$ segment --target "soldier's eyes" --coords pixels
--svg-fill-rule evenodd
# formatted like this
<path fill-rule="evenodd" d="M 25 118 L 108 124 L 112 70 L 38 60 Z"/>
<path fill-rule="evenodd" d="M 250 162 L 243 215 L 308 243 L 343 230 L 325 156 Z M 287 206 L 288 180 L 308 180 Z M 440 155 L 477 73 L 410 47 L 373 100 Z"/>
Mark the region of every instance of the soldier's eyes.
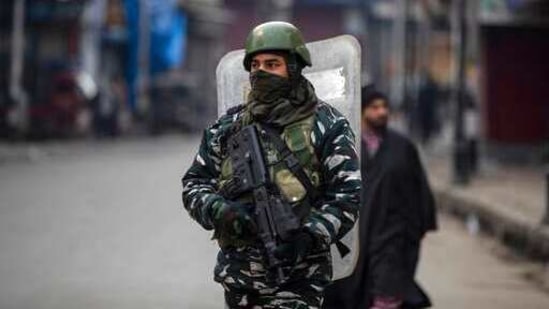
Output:
<path fill-rule="evenodd" d="M 250 67 L 251 67 L 252 70 L 257 70 L 261 68 L 262 67 L 266 69 L 273 70 L 274 70 L 281 66 L 281 63 L 277 62 L 267 62 L 262 64 L 258 62 L 252 62 Z"/>

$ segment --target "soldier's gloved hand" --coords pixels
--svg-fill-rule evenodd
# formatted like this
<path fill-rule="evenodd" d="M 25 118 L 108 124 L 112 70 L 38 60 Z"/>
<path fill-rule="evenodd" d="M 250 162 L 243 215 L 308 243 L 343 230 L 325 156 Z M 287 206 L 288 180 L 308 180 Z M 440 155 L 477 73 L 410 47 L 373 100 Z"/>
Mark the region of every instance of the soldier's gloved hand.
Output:
<path fill-rule="evenodd" d="M 275 257 L 280 260 L 284 264 L 294 266 L 300 263 L 310 252 L 313 249 L 315 242 L 314 238 L 309 232 L 301 231 L 297 233 L 288 241 L 279 245 L 274 252 Z"/>
<path fill-rule="evenodd" d="M 213 206 L 212 213 L 212 217 L 216 232 L 225 237 L 236 239 L 249 239 L 254 237 L 257 233 L 257 227 L 247 207 L 241 203 L 230 201 L 223 201 Z"/>

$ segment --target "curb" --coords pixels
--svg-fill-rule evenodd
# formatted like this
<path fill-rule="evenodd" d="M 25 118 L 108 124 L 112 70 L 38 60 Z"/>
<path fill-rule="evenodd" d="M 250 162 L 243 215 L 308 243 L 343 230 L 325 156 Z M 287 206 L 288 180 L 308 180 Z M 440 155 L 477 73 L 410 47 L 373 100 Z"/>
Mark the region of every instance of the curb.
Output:
<path fill-rule="evenodd" d="M 433 191 L 437 204 L 439 210 L 453 215 L 465 220 L 473 216 L 478 219 L 480 231 L 492 236 L 505 245 L 509 247 L 517 253 L 535 261 L 545 262 L 549 262 L 549 226 L 543 226 L 529 222 L 518 216 L 499 210 L 493 205 L 489 205 L 485 202 L 472 198 L 456 189 L 449 187 L 446 188 L 433 186 Z"/>

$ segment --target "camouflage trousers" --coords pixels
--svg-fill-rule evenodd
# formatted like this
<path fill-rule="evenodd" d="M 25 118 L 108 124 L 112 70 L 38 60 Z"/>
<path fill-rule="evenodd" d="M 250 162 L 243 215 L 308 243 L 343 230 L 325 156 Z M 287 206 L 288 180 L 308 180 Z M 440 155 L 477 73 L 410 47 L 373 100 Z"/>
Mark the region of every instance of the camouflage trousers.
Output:
<path fill-rule="evenodd" d="M 228 308 L 231 309 L 320 309 L 322 304 L 323 299 L 322 292 L 315 289 L 313 285 L 292 289 L 283 289 L 271 295 L 260 295 L 251 293 L 232 291 L 225 291 L 225 300 Z"/>
<path fill-rule="evenodd" d="M 331 263 L 329 259 L 329 252 L 323 251 L 309 256 L 299 264 L 291 267 L 283 267 L 283 272 L 288 276 L 285 283 L 278 285 L 272 280 L 275 274 L 265 268 L 262 251 L 249 248 L 238 252 L 220 252 L 215 272 L 215 280 L 223 285 L 225 292 L 225 298 L 228 308 L 235 309 L 320 309 L 323 299 L 324 288 L 331 282 Z"/>

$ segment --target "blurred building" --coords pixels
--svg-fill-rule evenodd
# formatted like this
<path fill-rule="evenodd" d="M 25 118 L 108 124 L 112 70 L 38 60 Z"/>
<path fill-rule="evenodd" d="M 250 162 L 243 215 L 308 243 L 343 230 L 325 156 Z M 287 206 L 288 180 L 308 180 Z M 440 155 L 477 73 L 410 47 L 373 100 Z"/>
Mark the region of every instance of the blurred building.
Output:
<path fill-rule="evenodd" d="M 346 33 L 356 35 L 363 47 L 363 84 L 371 84 L 388 93 L 396 110 L 404 114 L 411 130 L 418 121 L 420 91 L 429 75 L 441 91 L 437 108 L 438 130 L 461 118 L 468 135 L 475 135 L 489 156 L 535 160 L 549 137 L 549 106 L 546 102 L 548 75 L 548 2 L 540 0 L 254 0 L 7 0 L 0 3 L 0 64 L 6 69 L 0 77 L 0 136 L 22 131 L 36 135 L 58 135 L 79 130 L 87 125 L 109 133 L 120 128 L 121 115 L 130 115 L 146 121 L 153 133 L 171 126 L 194 130 L 203 127 L 216 117 L 215 69 L 219 60 L 227 51 L 242 48 L 247 34 L 256 25 L 267 20 L 286 20 L 298 25 L 308 42 Z M 466 3 L 466 40 L 459 42 L 458 3 Z M 467 91 L 468 108 L 463 117 L 456 117 L 456 92 Z M 464 68 L 466 80 L 463 86 L 458 86 L 460 68 Z M 459 58 L 463 45 L 465 57 L 462 62 Z"/>
<path fill-rule="evenodd" d="M 201 130 L 217 118 L 217 111 L 216 78 L 215 74 L 217 65 L 222 56 L 231 49 L 226 45 L 226 38 L 233 36 L 232 22 L 235 18 L 229 11 L 221 0 L 180 0 L 180 5 L 189 15 L 188 28 L 187 59 L 182 68 L 182 78 L 192 91 L 190 98 L 191 103 L 181 113 L 184 118 L 188 128 L 192 130 Z"/>
<path fill-rule="evenodd" d="M 484 124 L 484 136 L 488 146 L 488 152 L 492 155 L 515 161 L 539 161 L 543 147 L 549 143 L 549 104 L 546 100 L 549 96 L 549 24 L 549 2 L 540 0 L 491 1 L 485 0 L 478 3 L 479 54 L 480 74 L 479 82 L 481 86 L 479 94 Z"/>
<path fill-rule="evenodd" d="M 396 108 L 405 112 L 413 130 L 413 122 L 417 120 L 419 92 L 426 76 L 432 76 L 440 89 L 438 112 L 440 125 L 455 127 L 457 100 L 459 90 L 465 92 L 464 112 L 462 129 L 467 137 L 473 137 L 481 141 L 481 147 L 489 157 L 505 160 L 539 162 L 543 148 L 549 139 L 549 106 L 546 102 L 549 77 L 549 68 L 547 64 L 549 28 L 549 2 L 537 0 L 485 0 L 481 1 L 463 0 L 465 7 L 465 40 L 460 42 L 459 31 L 459 6 L 462 1 L 454 0 L 404 1 L 378 0 L 369 2 L 365 9 L 366 36 L 364 42 L 366 49 L 366 68 L 377 87 L 389 93 Z M 460 66 L 464 68 L 465 82 L 461 90 L 458 83 Z M 465 56 L 462 62 L 458 57 L 463 46 Z"/>
<path fill-rule="evenodd" d="M 5 69 L 0 84 L 3 95 L 1 99 L 2 111 L 2 136 L 22 123 L 30 135 L 44 135 L 63 132 L 69 130 L 75 125 L 83 100 L 79 95 L 77 88 L 77 74 L 75 70 L 79 57 L 79 43 L 81 32 L 79 22 L 86 1 L 80 0 L 64 1 L 38 0 L 32 1 L 10 0 L 1 2 L 0 11 L 2 21 L 0 62 Z M 19 39 L 23 43 L 18 46 L 12 45 Z M 15 88 L 21 89 L 19 95 L 15 96 Z M 20 29 L 14 29 L 14 24 L 17 24 Z M 24 110 L 17 110 L 21 105 Z M 23 105 L 20 101 L 26 101 Z"/>
<path fill-rule="evenodd" d="M 7 0 L 0 3 L 1 28 L 0 33 L 0 64 L 6 69 L 0 78 L 0 135 L 28 137 L 73 136 L 93 129 L 98 135 L 116 135 L 127 126 L 131 118 L 141 121 L 153 132 L 159 132 L 166 128 L 198 129 L 204 127 L 215 115 L 215 69 L 217 62 L 225 52 L 224 43 L 227 15 L 221 1 L 133 0 Z"/>

